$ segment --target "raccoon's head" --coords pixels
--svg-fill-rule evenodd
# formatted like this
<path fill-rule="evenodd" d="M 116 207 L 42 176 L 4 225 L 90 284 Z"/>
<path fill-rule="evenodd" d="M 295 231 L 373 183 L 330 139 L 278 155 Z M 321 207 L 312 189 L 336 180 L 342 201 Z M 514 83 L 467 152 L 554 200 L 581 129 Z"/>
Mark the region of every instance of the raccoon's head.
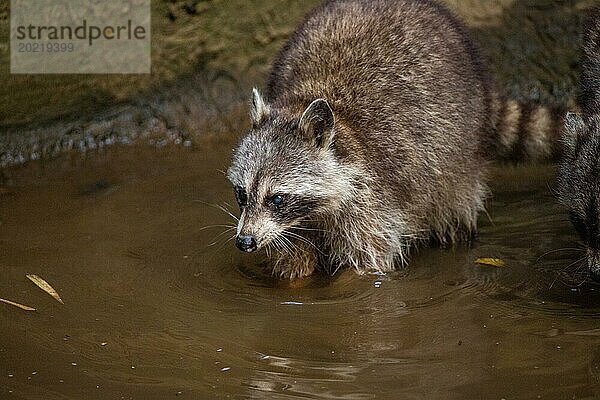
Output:
<path fill-rule="evenodd" d="M 600 116 L 583 117 L 569 112 L 566 117 L 565 128 L 563 139 L 565 154 L 558 173 L 558 183 L 560 200 L 567 207 L 572 223 L 586 246 L 587 250 L 587 259 L 590 271 L 595 280 L 600 279 Z"/>
<path fill-rule="evenodd" d="M 335 132 L 334 115 L 328 103 L 322 99 L 314 100 L 301 115 L 289 115 L 266 104 L 256 89 L 254 89 L 251 104 L 252 127 L 234 150 L 232 164 L 227 174 L 234 188 L 235 194 L 241 213 L 237 229 L 237 247 L 243 251 L 251 252 L 268 244 L 289 233 L 291 228 L 314 222 L 321 212 L 338 208 L 347 191 L 344 174 L 339 172 L 341 167 L 332 149 Z"/>

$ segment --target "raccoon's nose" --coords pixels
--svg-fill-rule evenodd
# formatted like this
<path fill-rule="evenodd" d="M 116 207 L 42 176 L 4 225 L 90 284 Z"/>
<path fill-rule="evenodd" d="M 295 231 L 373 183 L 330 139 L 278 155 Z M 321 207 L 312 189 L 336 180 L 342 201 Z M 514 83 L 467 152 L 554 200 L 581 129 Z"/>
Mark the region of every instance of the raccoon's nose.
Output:
<path fill-rule="evenodd" d="M 257 248 L 257 243 L 254 237 L 250 235 L 238 235 L 237 239 L 236 240 L 236 244 L 239 249 L 246 252 L 252 252 L 256 250 Z"/>

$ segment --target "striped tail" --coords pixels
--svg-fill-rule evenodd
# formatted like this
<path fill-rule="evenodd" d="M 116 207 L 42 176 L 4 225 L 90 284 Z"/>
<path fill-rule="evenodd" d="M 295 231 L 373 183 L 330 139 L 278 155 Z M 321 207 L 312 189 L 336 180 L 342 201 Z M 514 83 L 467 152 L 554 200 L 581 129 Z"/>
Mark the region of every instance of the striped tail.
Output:
<path fill-rule="evenodd" d="M 498 159 L 506 161 L 556 161 L 562 153 L 561 136 L 566 108 L 546 106 L 529 103 L 522 103 L 512 99 L 499 99 L 497 103 L 495 123 L 495 142 L 493 146 Z"/>

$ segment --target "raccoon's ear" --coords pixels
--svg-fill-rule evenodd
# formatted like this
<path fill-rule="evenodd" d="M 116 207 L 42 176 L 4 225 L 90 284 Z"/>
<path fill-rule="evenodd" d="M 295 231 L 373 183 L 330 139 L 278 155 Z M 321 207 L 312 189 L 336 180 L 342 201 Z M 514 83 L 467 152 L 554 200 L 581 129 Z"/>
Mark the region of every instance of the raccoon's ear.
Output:
<path fill-rule="evenodd" d="M 565 117 L 564 132 L 563 130 L 562 141 L 565 147 L 565 151 L 570 154 L 570 153 L 574 153 L 576 148 L 579 137 L 585 129 L 585 124 L 581 116 L 575 113 L 568 112 Z"/>
<path fill-rule="evenodd" d="M 256 126 L 260 124 L 268 114 L 270 111 L 269 107 L 264 101 L 258 90 L 255 88 L 253 88 L 251 101 L 250 108 L 250 114 L 253 126 Z"/>
<path fill-rule="evenodd" d="M 299 127 L 303 134 L 318 147 L 324 149 L 328 148 L 333 141 L 335 120 L 333 112 L 327 101 L 323 99 L 317 99 L 309 105 L 300 118 Z"/>

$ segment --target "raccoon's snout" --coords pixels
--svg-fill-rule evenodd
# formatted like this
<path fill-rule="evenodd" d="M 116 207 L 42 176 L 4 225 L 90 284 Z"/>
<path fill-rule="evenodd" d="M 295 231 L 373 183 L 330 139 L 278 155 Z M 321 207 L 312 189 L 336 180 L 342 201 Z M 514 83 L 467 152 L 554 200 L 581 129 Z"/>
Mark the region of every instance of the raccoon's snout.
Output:
<path fill-rule="evenodd" d="M 257 243 L 255 238 L 251 235 L 238 235 L 236 241 L 236 246 L 241 250 L 245 252 L 252 252 L 256 250 L 257 248 Z"/>

